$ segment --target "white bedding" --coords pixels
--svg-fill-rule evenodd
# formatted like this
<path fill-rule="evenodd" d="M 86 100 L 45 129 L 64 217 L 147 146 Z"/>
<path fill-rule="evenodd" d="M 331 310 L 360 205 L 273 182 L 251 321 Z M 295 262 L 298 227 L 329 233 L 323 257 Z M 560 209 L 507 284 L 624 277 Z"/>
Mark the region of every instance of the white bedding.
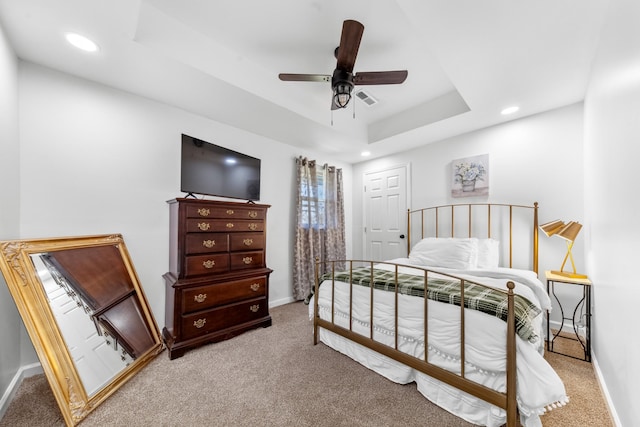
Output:
<path fill-rule="evenodd" d="M 500 426 L 506 422 L 506 412 L 502 410 L 331 332 L 320 329 L 321 341 L 393 381 L 400 383 L 416 382 L 418 390 L 430 400 L 447 410 L 474 424 L 492 426 Z M 517 399 L 523 425 L 527 427 L 541 426 L 539 415 L 553 407 L 563 405 L 568 401 L 563 383 L 542 355 L 544 349 L 543 318 L 542 313 L 533 320 L 539 339 L 529 342 L 517 337 Z M 505 357 L 506 323 L 498 318 L 473 310 L 466 309 L 465 377 L 500 391 L 505 391 Z M 460 307 L 429 300 L 429 362 L 454 372 L 460 371 Z M 545 311 L 550 305 L 549 298 L 535 273 L 522 270 L 498 268 L 490 270 L 461 270 L 439 269 L 439 271 L 460 276 L 500 289 L 506 289 L 507 279 L 516 282 L 515 292 L 525 297 Z M 399 294 L 398 299 L 399 313 L 398 327 L 399 335 L 398 346 L 399 350 L 417 357 L 424 357 L 423 322 L 423 298 Z M 374 340 L 394 346 L 394 293 L 374 289 Z M 368 336 L 370 328 L 370 288 L 353 285 L 353 300 L 360 303 L 353 305 L 353 331 Z M 349 308 L 349 284 L 335 282 L 335 324 L 348 328 Z M 319 290 L 319 309 L 321 318 L 330 320 L 331 304 L 331 282 L 327 281 Z M 408 258 L 389 261 L 401 264 L 409 264 Z M 393 269 L 389 264 L 377 264 L 374 268 Z M 309 316 L 313 318 L 313 299 L 309 305 Z M 398 272 L 411 273 L 411 268 L 401 267 Z M 420 269 L 417 274 L 424 275 Z"/>

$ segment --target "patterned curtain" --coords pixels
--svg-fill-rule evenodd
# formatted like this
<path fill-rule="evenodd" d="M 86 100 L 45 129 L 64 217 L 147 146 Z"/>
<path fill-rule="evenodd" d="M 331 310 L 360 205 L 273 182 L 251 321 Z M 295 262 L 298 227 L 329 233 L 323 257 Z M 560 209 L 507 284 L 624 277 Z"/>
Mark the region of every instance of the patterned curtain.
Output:
<path fill-rule="evenodd" d="M 344 260 L 346 256 L 344 221 L 344 212 L 342 174 L 342 170 L 326 164 L 322 166 L 317 166 L 315 161 L 300 157 L 296 159 L 297 171 L 296 225 L 294 261 L 293 293 L 296 300 L 303 300 L 308 297 L 312 289 L 315 276 L 315 262 L 316 256 L 320 261 L 331 260 Z"/>

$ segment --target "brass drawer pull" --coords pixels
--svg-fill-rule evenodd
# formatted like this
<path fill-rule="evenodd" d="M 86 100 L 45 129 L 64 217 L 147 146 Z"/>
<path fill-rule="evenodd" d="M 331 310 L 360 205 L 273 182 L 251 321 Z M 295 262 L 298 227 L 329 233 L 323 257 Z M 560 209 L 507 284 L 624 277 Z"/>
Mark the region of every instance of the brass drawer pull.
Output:
<path fill-rule="evenodd" d="M 256 218 L 258 215 L 257 211 L 249 211 L 248 214 L 249 217 L 252 218 Z"/>
<path fill-rule="evenodd" d="M 254 231 L 258 228 L 258 224 L 254 223 L 250 223 L 249 225 L 248 223 L 248 228 L 253 231 Z"/>
<path fill-rule="evenodd" d="M 253 283 L 250 287 L 252 291 L 257 292 L 260 288 L 260 284 L 258 283 Z"/>
<path fill-rule="evenodd" d="M 232 228 L 234 227 L 234 223 L 227 223 L 226 226 L 228 228 Z"/>
<path fill-rule="evenodd" d="M 234 210 L 230 209 L 225 212 L 229 215 L 233 215 L 234 214 Z"/>
<path fill-rule="evenodd" d="M 206 268 L 209 269 L 213 268 L 215 265 L 215 261 L 213 260 L 205 260 L 207 261 L 203 261 L 202 265 Z"/>
<path fill-rule="evenodd" d="M 202 243 L 203 246 L 207 248 L 211 248 L 215 246 L 216 245 L 215 240 L 204 240 Z"/>
<path fill-rule="evenodd" d="M 251 246 L 253 243 L 253 239 L 249 238 L 247 238 L 243 240 L 243 244 L 246 246 Z"/>
<path fill-rule="evenodd" d="M 242 261 L 243 261 L 244 264 L 248 264 L 247 265 L 252 263 L 253 261 L 252 257 L 243 257 Z"/>
<path fill-rule="evenodd" d="M 199 208 L 198 210 L 198 214 L 203 217 L 208 217 L 210 214 L 210 210 L 206 208 Z"/>
<path fill-rule="evenodd" d="M 250 310 L 254 313 L 256 313 L 259 309 L 260 308 L 259 304 L 255 304 L 255 305 L 250 306 Z"/>
<path fill-rule="evenodd" d="M 210 229 L 210 224 L 206 222 L 202 222 L 204 223 L 199 223 L 197 224 L 198 228 L 202 231 L 206 231 Z"/>
<path fill-rule="evenodd" d="M 196 321 L 194 321 L 193 325 L 197 328 L 203 328 L 206 323 L 206 319 L 199 319 Z"/>
<path fill-rule="evenodd" d="M 194 297 L 194 301 L 198 303 L 201 303 L 205 301 L 207 297 L 207 294 L 199 294 L 195 296 Z"/>

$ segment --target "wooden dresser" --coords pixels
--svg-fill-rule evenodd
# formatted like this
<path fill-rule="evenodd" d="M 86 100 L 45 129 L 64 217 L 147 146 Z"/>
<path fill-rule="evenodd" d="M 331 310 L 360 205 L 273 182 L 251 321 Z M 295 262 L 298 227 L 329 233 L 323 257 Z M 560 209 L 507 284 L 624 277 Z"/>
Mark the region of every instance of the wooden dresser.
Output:
<path fill-rule="evenodd" d="M 269 276 L 272 270 L 266 267 L 266 216 L 269 205 L 182 198 L 169 201 L 170 209 L 170 269 L 164 276 L 166 288 L 165 326 L 162 333 L 171 359 L 182 356 L 186 350 L 207 343 L 228 339 L 253 328 L 271 326 L 271 319 L 268 309 L 268 296 Z"/>

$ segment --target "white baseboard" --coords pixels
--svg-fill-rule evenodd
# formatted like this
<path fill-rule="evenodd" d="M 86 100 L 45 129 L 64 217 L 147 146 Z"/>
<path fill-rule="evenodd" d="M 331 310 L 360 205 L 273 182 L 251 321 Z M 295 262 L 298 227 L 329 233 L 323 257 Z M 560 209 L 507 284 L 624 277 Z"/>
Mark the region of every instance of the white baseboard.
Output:
<path fill-rule="evenodd" d="M 622 427 L 622 425 L 616 411 L 610 396 L 596 357 L 593 347 L 591 353 L 592 364 L 595 372 L 597 380 L 613 421 L 616 427 Z M 562 331 L 571 334 L 575 334 L 572 325 L 565 325 Z M 560 328 L 560 322 L 552 321 L 550 323 L 551 328 L 557 330 Z M 584 334 L 584 329 L 578 330 Z M 583 338 L 584 335 L 580 334 Z"/>
<path fill-rule="evenodd" d="M 565 323 L 565 324 L 562 329 L 562 332 L 565 332 L 571 334 L 575 334 L 574 330 L 572 325 Z M 557 321 L 550 321 L 549 323 L 551 328 L 556 330 L 560 329 L 560 327 L 561 323 Z M 578 331 L 582 337 L 584 337 L 585 331 L 584 327 L 578 329 Z"/>
<path fill-rule="evenodd" d="M 616 410 L 609 393 L 601 371 L 595 354 L 592 349 L 592 362 L 601 391 L 604 397 L 610 413 L 612 420 L 616 427 L 622 427 L 622 424 L 619 418 Z"/>
<path fill-rule="evenodd" d="M 0 419 L 2 419 L 15 395 L 24 378 L 26 378 L 43 373 L 42 366 L 38 363 L 34 363 L 29 365 L 23 366 L 17 371 L 8 387 L 0 399 Z"/>
<path fill-rule="evenodd" d="M 273 308 L 278 306 L 290 303 L 295 301 L 293 297 L 291 296 L 289 297 L 288 297 L 273 301 L 269 301 L 269 308 Z"/>

